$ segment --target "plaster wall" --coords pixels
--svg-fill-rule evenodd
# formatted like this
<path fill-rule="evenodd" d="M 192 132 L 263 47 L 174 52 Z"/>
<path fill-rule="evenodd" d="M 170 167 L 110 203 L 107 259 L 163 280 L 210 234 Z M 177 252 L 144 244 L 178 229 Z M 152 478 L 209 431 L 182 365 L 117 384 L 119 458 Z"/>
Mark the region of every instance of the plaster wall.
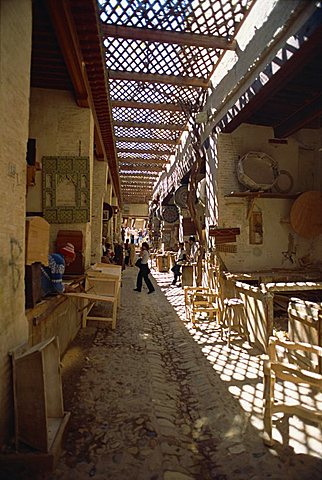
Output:
<path fill-rule="evenodd" d="M 286 170 L 291 174 L 293 181 L 293 186 L 290 193 L 316 189 L 321 183 L 320 175 L 312 175 L 313 168 L 316 174 L 319 161 L 319 154 L 317 150 L 308 150 L 308 141 L 311 133 L 301 132 L 301 139 L 289 137 L 287 144 L 280 144 L 268 143 L 274 137 L 271 128 L 243 124 L 232 134 L 219 134 L 216 139 L 216 148 L 212 160 L 213 164 L 217 164 L 213 178 L 215 202 L 218 206 L 214 223 L 223 228 L 233 227 L 239 227 L 241 232 L 237 239 L 237 252 L 221 252 L 222 257 L 228 269 L 232 271 L 243 271 L 264 270 L 274 268 L 295 268 L 301 266 L 301 259 L 309 254 L 311 263 L 317 264 L 322 262 L 321 249 L 321 236 L 311 239 L 306 239 L 296 234 L 289 223 L 290 212 L 294 199 L 286 198 L 256 198 L 252 204 L 248 198 L 226 197 L 232 192 L 242 192 L 248 188 L 240 184 L 237 177 L 236 168 L 240 157 L 250 151 L 264 152 L 277 160 L 280 169 Z M 263 221 L 263 243 L 255 245 L 250 243 L 250 230 L 248 214 L 250 207 L 254 211 L 261 212 Z M 311 151 L 309 164 L 310 168 L 306 168 L 308 163 L 306 157 L 307 151 Z M 318 140 L 319 131 L 315 131 Z"/>
<path fill-rule="evenodd" d="M 42 89 L 31 89 L 29 137 L 36 139 L 37 159 L 40 163 L 43 156 L 88 156 L 90 160 L 90 218 L 92 217 L 93 173 L 93 165 L 94 125 L 91 110 L 77 107 L 72 92 Z M 83 231 L 84 245 L 85 268 L 89 266 L 91 261 L 91 221 L 83 224 L 51 224 L 50 233 L 50 251 L 55 251 L 55 242 L 58 230 L 79 230 Z M 42 212 L 42 171 L 36 174 L 36 185 L 28 188 L 27 203 L 27 212 Z"/>
<path fill-rule="evenodd" d="M 0 192 L 1 196 L 0 209 L 1 222 L 0 227 L 0 339 L 0 448 L 8 440 L 13 428 L 13 409 L 11 369 L 8 352 L 28 340 L 28 327 L 24 311 L 24 266 L 26 170 L 26 148 L 28 136 L 30 74 L 32 18 L 32 0 L 12 0 L 10 1 L 0 1 L 0 117 L 2 121 L 0 127 Z"/>

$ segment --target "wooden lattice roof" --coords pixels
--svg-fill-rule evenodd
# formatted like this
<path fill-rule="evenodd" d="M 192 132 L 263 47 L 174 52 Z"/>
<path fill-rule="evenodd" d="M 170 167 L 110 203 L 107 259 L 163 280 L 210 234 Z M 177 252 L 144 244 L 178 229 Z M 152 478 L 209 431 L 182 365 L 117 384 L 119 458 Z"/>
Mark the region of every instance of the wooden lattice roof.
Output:
<path fill-rule="evenodd" d="M 252 0 L 97 0 L 101 25 L 103 52 L 105 56 L 121 185 L 124 202 L 144 202 L 151 198 L 154 182 L 175 151 L 183 131 L 191 114 L 199 111 L 211 74 L 223 50 L 237 48 L 234 39 L 238 27 L 250 7 Z"/>
<path fill-rule="evenodd" d="M 238 27 L 250 10 L 254 0 L 33 0 L 33 22 L 31 76 L 31 86 L 73 91 L 78 106 L 86 108 L 91 107 L 94 116 L 96 157 L 109 163 L 109 179 L 113 184 L 113 191 L 120 202 L 146 202 L 151 196 L 155 179 L 175 152 L 183 130 L 187 128 L 187 120 L 190 114 L 204 109 L 203 102 L 206 86 L 224 49 L 236 49 L 235 37 Z M 276 135 L 284 138 L 304 125 L 321 126 L 321 64 L 320 60 L 321 32 L 321 11 L 317 9 L 319 28 L 271 81 L 241 110 L 234 111 L 223 131 L 230 132 L 242 122 L 273 126 Z"/>

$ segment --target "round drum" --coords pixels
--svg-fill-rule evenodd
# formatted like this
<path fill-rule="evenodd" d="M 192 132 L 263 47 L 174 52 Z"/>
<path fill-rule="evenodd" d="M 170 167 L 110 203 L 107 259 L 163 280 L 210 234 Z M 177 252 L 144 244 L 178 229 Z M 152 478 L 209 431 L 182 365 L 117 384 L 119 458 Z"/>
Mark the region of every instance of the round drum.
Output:
<path fill-rule="evenodd" d="M 307 238 L 314 238 L 322 234 L 322 193 L 318 191 L 309 191 L 300 195 L 293 203 L 290 214 L 290 223 L 295 232 L 302 237 Z"/>
<path fill-rule="evenodd" d="M 187 208 L 188 190 L 188 189 L 187 185 L 182 185 L 175 191 L 174 196 L 174 201 L 177 206 L 181 208 Z"/>
<path fill-rule="evenodd" d="M 165 222 L 170 223 L 175 223 L 179 218 L 179 213 L 178 209 L 176 205 L 169 205 L 162 208 L 162 218 Z"/>

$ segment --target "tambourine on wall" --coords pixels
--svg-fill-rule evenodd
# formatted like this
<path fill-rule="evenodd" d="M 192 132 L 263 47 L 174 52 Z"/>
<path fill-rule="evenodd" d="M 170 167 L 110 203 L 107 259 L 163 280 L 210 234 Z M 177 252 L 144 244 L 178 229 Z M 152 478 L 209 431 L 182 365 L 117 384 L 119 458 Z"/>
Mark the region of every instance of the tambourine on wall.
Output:
<path fill-rule="evenodd" d="M 250 151 L 241 157 L 237 166 L 237 176 L 240 183 L 252 191 L 266 191 L 271 189 L 276 183 L 280 173 L 277 161 L 265 153 L 263 152 L 258 152 Z"/>
<path fill-rule="evenodd" d="M 169 206 L 164 206 L 162 209 L 162 218 L 165 222 L 170 223 L 174 223 L 179 220 L 179 211 L 176 205 L 167 205 Z"/>

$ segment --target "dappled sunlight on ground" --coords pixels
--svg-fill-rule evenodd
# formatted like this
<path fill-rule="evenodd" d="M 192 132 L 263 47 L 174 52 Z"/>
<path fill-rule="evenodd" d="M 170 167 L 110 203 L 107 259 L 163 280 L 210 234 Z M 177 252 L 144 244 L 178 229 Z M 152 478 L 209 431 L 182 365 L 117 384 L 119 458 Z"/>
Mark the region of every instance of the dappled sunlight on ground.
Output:
<path fill-rule="evenodd" d="M 195 328 L 187 321 L 185 316 L 184 293 L 183 288 L 170 285 L 174 276 L 170 273 L 160 273 L 154 268 L 151 273 L 162 291 L 190 333 L 213 368 L 234 398 L 239 401 L 240 406 L 249 417 L 250 422 L 262 435 L 263 429 L 263 367 L 262 352 L 250 345 L 239 336 L 234 334 L 230 348 L 227 347 L 226 341 L 221 339 L 220 330 L 215 322 L 204 321 L 197 324 Z M 272 451 L 278 451 L 278 447 L 282 445 L 292 447 L 296 453 L 307 454 L 322 458 L 322 431 L 316 423 L 311 423 L 294 416 L 276 414 L 273 418 L 273 437 L 277 443 Z M 300 403 L 309 407 L 322 410 L 322 395 L 315 394 L 308 387 L 287 382 L 283 384 L 277 382 L 275 390 L 277 399 L 286 401 L 290 403 Z"/>

